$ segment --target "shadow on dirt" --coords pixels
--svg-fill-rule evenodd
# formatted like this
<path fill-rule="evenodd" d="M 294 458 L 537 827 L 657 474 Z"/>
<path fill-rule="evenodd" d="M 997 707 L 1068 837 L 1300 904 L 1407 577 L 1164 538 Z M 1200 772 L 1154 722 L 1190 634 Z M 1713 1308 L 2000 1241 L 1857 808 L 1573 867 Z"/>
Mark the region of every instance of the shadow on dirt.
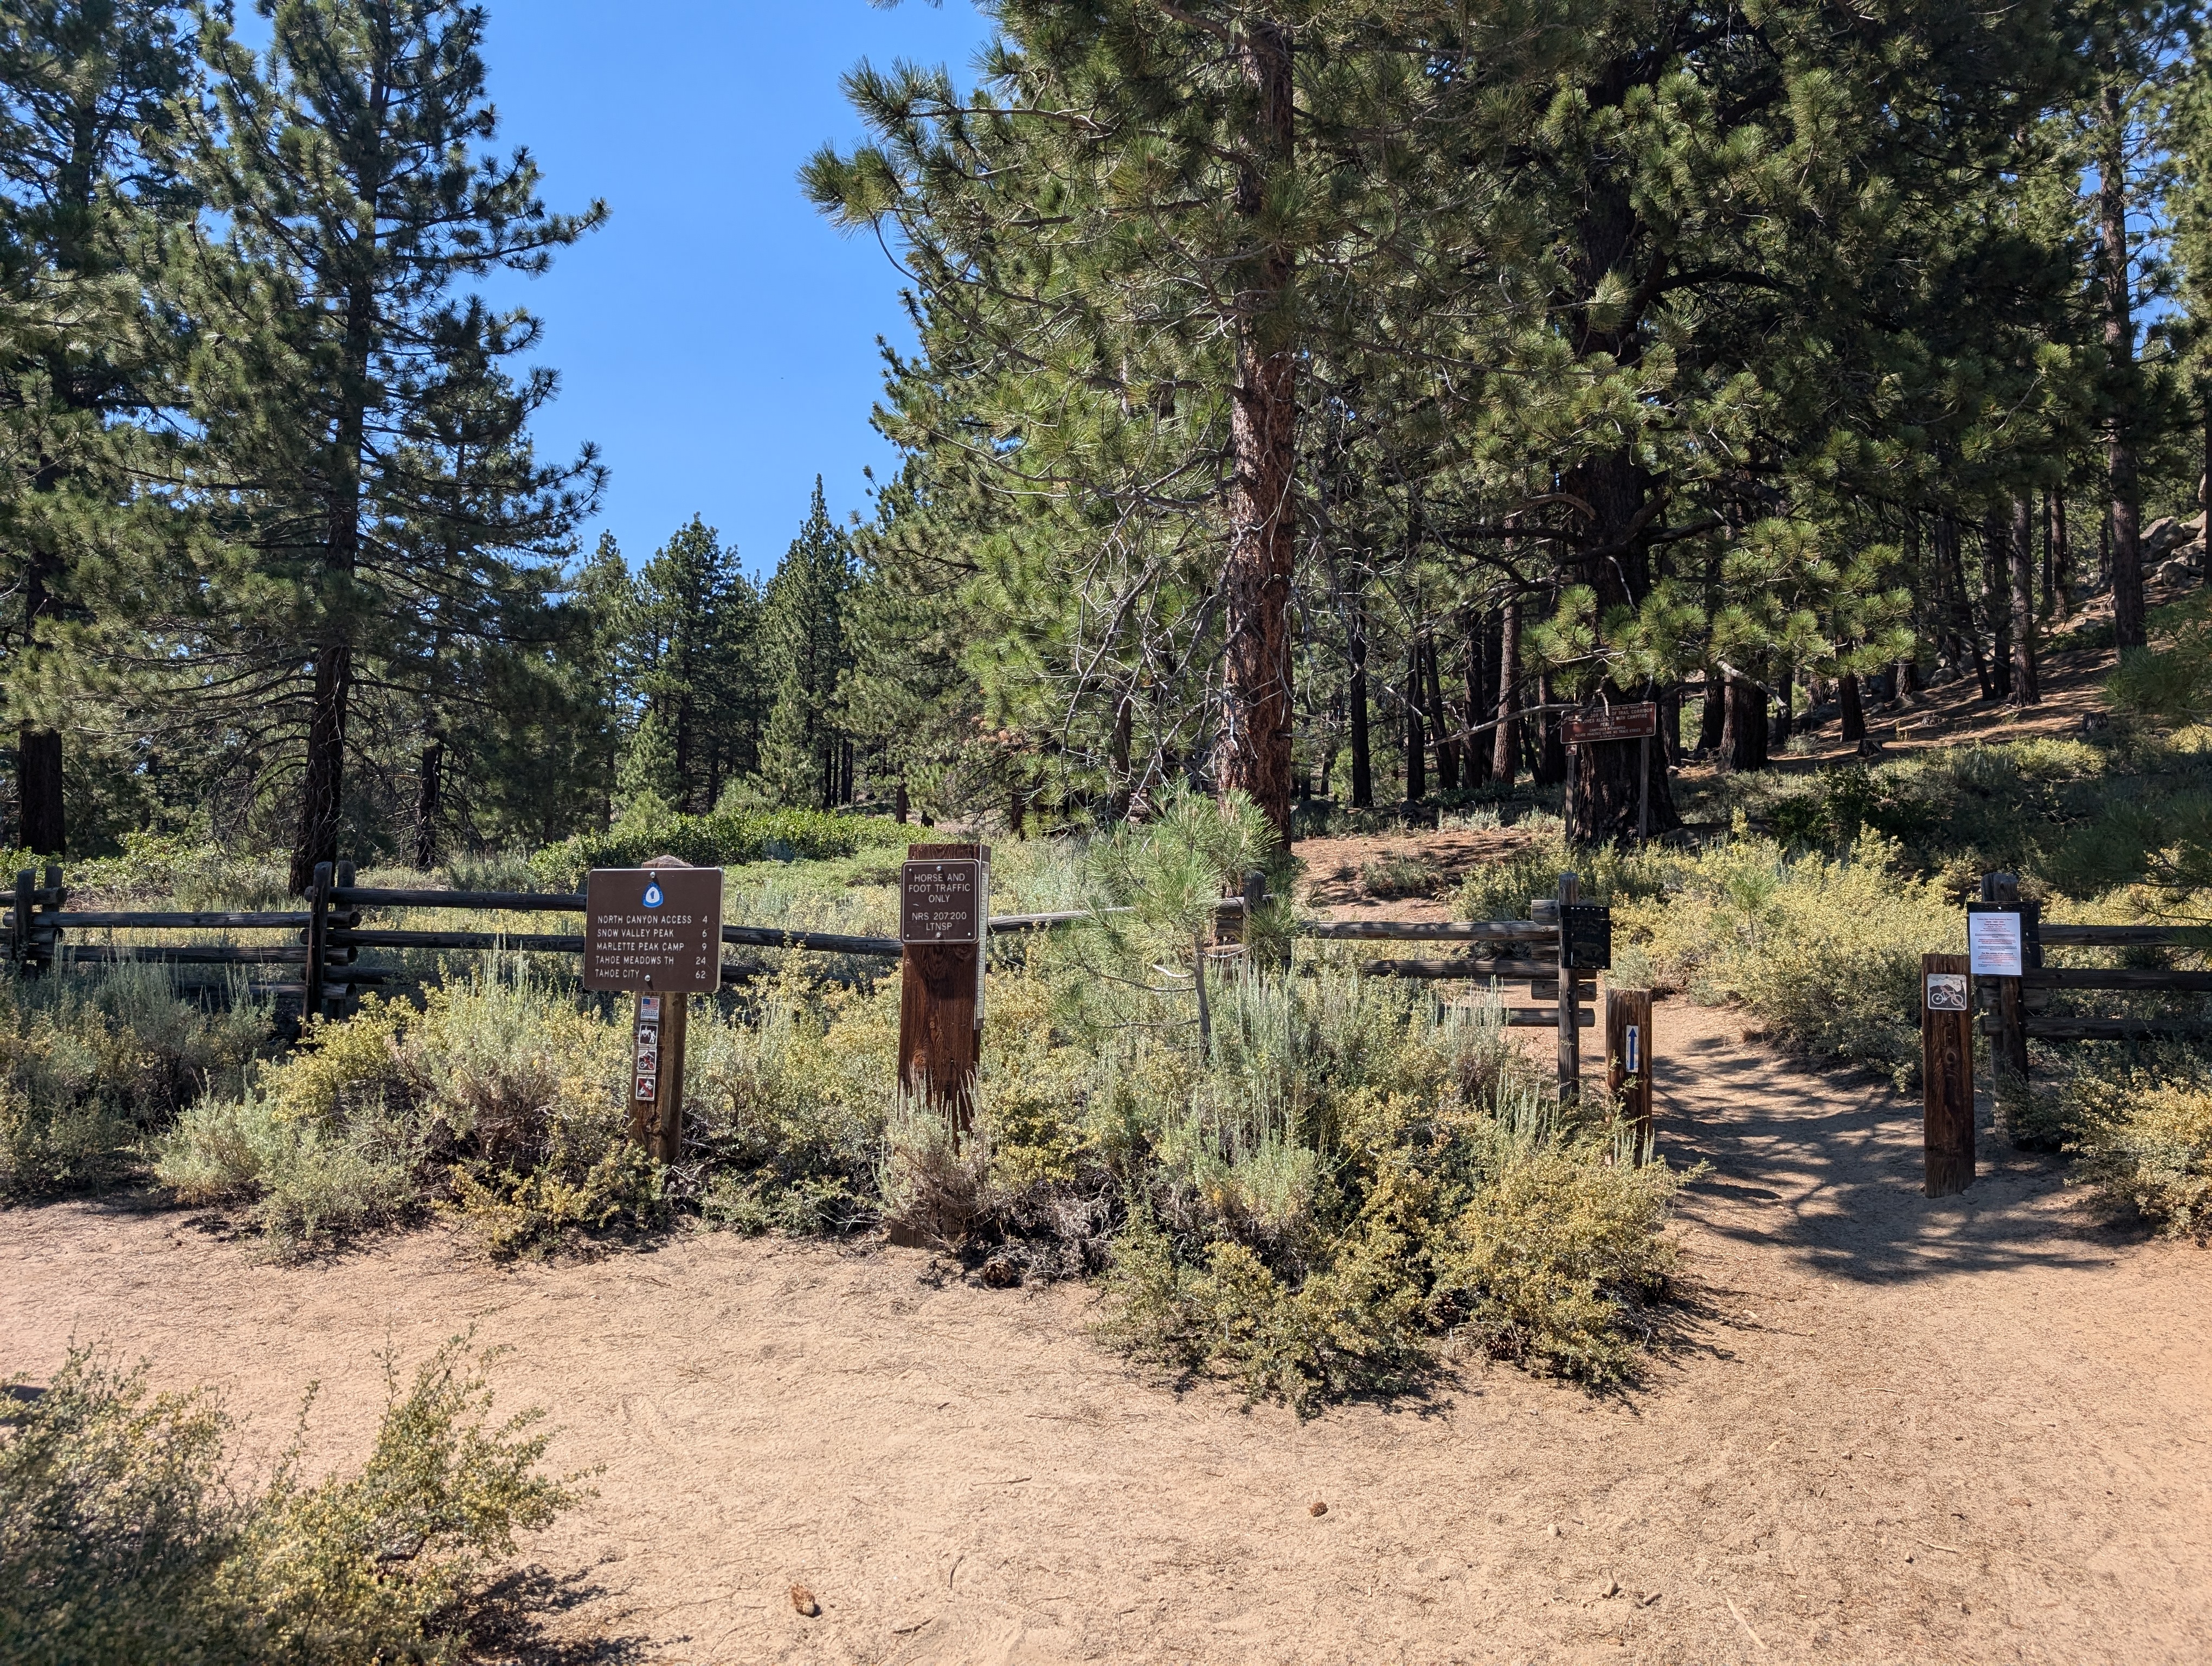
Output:
<path fill-rule="evenodd" d="M 1978 1132 L 1978 1179 L 1963 1195 L 1932 1200 L 1924 1196 L 1921 1105 L 1881 1082 L 1820 1076 L 1756 1047 L 1709 1031 L 1728 1018 L 1717 1014 L 1671 1043 L 1662 1021 L 1656 1082 L 1662 1152 L 1674 1164 L 1708 1163 L 1710 1172 L 1685 1191 L 1680 1213 L 1728 1240 L 1784 1250 L 1836 1277 L 1882 1282 L 2031 1266 L 2090 1268 L 2104 1265 L 2137 1235 L 2099 1226 L 2081 1207 L 2065 1200 L 2065 1167 L 2054 1158 L 2018 1150 L 1990 1128 L 1985 1103 Z"/>

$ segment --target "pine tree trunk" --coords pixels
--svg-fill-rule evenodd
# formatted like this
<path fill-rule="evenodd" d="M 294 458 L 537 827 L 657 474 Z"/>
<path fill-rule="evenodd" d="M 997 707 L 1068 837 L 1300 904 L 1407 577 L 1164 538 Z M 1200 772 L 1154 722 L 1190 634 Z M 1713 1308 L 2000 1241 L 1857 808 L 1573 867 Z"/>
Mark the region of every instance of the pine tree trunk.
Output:
<path fill-rule="evenodd" d="M 1855 672 L 1845 671 L 1838 678 L 1838 699 L 1840 715 L 1840 739 L 1846 743 L 1856 745 L 1866 738 L 1867 729 L 1858 678 Z"/>
<path fill-rule="evenodd" d="M 1288 615 L 1293 566 L 1295 436 L 1295 344 L 1279 338 L 1280 300 L 1291 283 L 1293 264 L 1290 249 L 1260 226 L 1267 177 L 1290 160 L 1294 135 L 1291 37 L 1272 21 L 1247 24 L 1237 46 L 1240 66 L 1256 108 L 1249 146 L 1239 166 L 1234 210 L 1249 223 L 1255 245 L 1233 271 L 1236 287 L 1236 372 L 1230 410 L 1233 477 L 1229 498 L 1230 538 L 1221 587 L 1224 634 L 1222 714 L 1217 744 L 1216 778 L 1221 793 L 1244 790 L 1285 839 L 1289 835 L 1291 751 L 1291 675 Z"/>
<path fill-rule="evenodd" d="M 2034 558 L 2031 500 L 2023 493 L 2014 498 L 2010 542 L 2011 569 L 2012 692 L 2018 705 L 2029 706 L 2040 704 L 2037 668 L 2033 587 Z"/>
<path fill-rule="evenodd" d="M 1348 611 L 1348 649 L 1350 669 L 1348 694 L 1352 806 L 1370 809 L 1373 804 L 1370 702 L 1366 666 L 1367 652 L 1364 598 L 1352 596 Z"/>
<path fill-rule="evenodd" d="M 20 727 L 18 744 L 21 847 L 41 854 L 61 855 L 66 853 L 66 811 L 64 784 L 63 742 L 60 732 L 27 722 Z M 58 563 L 52 556 L 33 553 L 25 575 L 24 642 L 33 644 L 40 623 L 55 610 L 49 581 L 58 572 Z M 37 478 L 58 480 L 59 470 L 41 468 Z"/>
<path fill-rule="evenodd" d="M 2067 502 L 2063 491 L 2051 494 L 2054 575 L 2051 596 L 2052 605 L 2061 617 L 2070 616 L 2073 611 L 2073 564 L 2067 525 Z"/>
<path fill-rule="evenodd" d="M 1465 639 L 1465 721 L 1469 733 L 1463 749 L 1466 785 L 1471 788 L 1486 783 L 1491 774 L 1492 755 L 1486 736 L 1472 732 L 1485 721 L 1486 660 L 1486 628 L 1482 620 L 1470 608 L 1463 616 L 1462 628 Z"/>
<path fill-rule="evenodd" d="M 2108 361 L 2118 384 L 2106 442 L 2112 529 L 2111 569 L 2116 648 L 2121 651 L 2147 644 L 2140 540 L 2138 466 L 2132 429 L 2135 350 L 2126 220 L 2125 118 L 2118 82 L 2109 79 L 2103 93 L 2099 168 L 2099 212 L 2105 295 L 2105 339 Z"/>
<path fill-rule="evenodd" d="M 1726 744 L 1726 700 L 1724 674 L 1716 665 L 1705 667 L 1698 746 L 1709 757 L 1718 758 L 1723 755 Z"/>
<path fill-rule="evenodd" d="M 1519 605 L 1517 598 L 1509 599 L 1501 609 L 1496 717 L 1492 757 L 1492 775 L 1510 788 L 1515 782 L 1518 770 L 1517 720 L 1510 716 L 1518 708 L 1520 673 Z"/>
<path fill-rule="evenodd" d="M 437 830 L 441 812 L 442 775 L 446 743 L 442 736 L 432 738 L 418 755 L 418 791 L 414 827 L 414 867 L 425 873 L 435 867 L 437 860 Z"/>
<path fill-rule="evenodd" d="M 1793 707 L 1795 678 L 1794 668 L 1784 666 L 1778 681 L 1779 700 L 1770 729 L 1770 747 L 1775 749 L 1785 748 L 1792 730 L 1794 714 Z"/>
<path fill-rule="evenodd" d="M 894 798 L 895 821 L 899 824 L 908 824 L 910 814 L 910 804 L 908 784 L 904 777 L 901 776 L 896 785 Z"/>
<path fill-rule="evenodd" d="M 1458 747 L 1449 738 L 1451 727 L 1443 695 L 1437 652 L 1433 635 L 1425 638 L 1421 656 L 1424 660 L 1430 719 L 1434 738 L 1438 785 L 1441 791 L 1452 792 L 1459 787 Z"/>
<path fill-rule="evenodd" d="M 1723 769 L 1735 773 L 1769 768 L 1769 744 L 1768 695 L 1747 678 L 1728 673 L 1725 678 L 1726 714 L 1721 749 Z"/>
<path fill-rule="evenodd" d="M 1897 661 L 1894 669 L 1895 687 L 1899 702 L 1909 703 L 1916 702 L 1919 690 L 1919 670 L 1916 658 L 1906 656 Z"/>
<path fill-rule="evenodd" d="M 1994 697 L 2009 701 L 2013 691 L 2013 664 L 2009 572 L 2011 538 L 2008 516 L 1993 510 L 1984 523 L 1984 603 L 1990 643 L 1990 683 Z"/>
<path fill-rule="evenodd" d="M 1681 764 L 1680 730 L 1682 688 L 1680 682 L 1670 682 L 1661 690 L 1658 696 L 1658 718 L 1662 766 L 1677 769 Z"/>
<path fill-rule="evenodd" d="M 18 745 L 20 810 L 19 842 L 22 848 L 44 855 L 65 854 L 65 814 L 64 810 L 62 737 L 58 732 L 27 723 L 20 727 Z"/>
<path fill-rule="evenodd" d="M 1563 784 L 1568 777 L 1567 763 L 1560 723 L 1556 714 L 1544 713 L 1534 720 L 1537 751 L 1533 775 L 1537 785 L 1548 786 Z M 1537 703 L 1547 708 L 1554 702 L 1554 696 L 1551 678 L 1546 674 L 1538 680 Z M 1574 822 L 1569 818 L 1571 837 Z"/>
<path fill-rule="evenodd" d="M 1127 818 L 1133 787 L 1130 780 L 1134 703 L 1134 694 L 1124 693 L 1117 703 L 1109 752 L 1109 774 L 1111 784 L 1109 803 L 1109 819 L 1118 824 Z M 900 784 L 901 821 L 904 821 L 905 785 L 902 778 Z"/>
<path fill-rule="evenodd" d="M 1425 741 L 1419 702 L 1421 679 L 1421 654 L 1417 637 L 1408 647 L 1407 683 L 1403 703 L 1405 721 L 1405 800 L 1409 804 L 1417 803 L 1426 796 Z"/>
<path fill-rule="evenodd" d="M 317 864 L 337 861 L 342 823 L 344 751 L 349 697 L 353 681 L 351 647 L 343 643 L 326 644 L 318 651 L 311 704 L 301 811 L 289 879 L 293 893 L 303 895 L 312 884 Z"/>

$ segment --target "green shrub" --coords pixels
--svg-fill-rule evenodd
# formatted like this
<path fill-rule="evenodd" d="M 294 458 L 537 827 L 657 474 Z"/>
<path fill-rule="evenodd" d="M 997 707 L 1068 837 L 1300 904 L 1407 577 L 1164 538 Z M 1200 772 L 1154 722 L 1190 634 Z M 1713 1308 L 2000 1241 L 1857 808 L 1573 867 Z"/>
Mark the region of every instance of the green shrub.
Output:
<path fill-rule="evenodd" d="M 1364 866 L 1360 871 L 1361 887 L 1371 897 L 1382 899 L 1431 897 L 1445 884 L 1445 876 L 1434 862 L 1416 853 L 1394 853 Z"/>
<path fill-rule="evenodd" d="M 215 1083 L 232 1079 L 273 1043 L 270 1008 L 234 988 L 228 1003 L 206 1006 L 180 993 L 167 968 L 148 964 L 124 964 L 33 978 L 0 978 L 0 1199 L 94 1189 L 116 1183 L 137 1171 L 145 1143 Z"/>
<path fill-rule="evenodd" d="M 1616 904 L 1660 895 L 1677 859 L 1658 849 L 1630 850 L 1607 844 L 1593 846 L 1570 845 L 1556 828 L 1541 831 L 1535 839 L 1503 859 L 1477 866 L 1462 884 L 1453 909 L 1455 917 L 1464 920 L 1526 920 L 1533 899 L 1556 897 L 1560 874 L 1576 873 L 1579 897 L 1587 902 Z"/>
<path fill-rule="evenodd" d="M 633 866 L 658 855 L 672 855 L 696 866 L 733 866 L 765 860 L 816 860 L 853 856 L 866 849 L 903 845 L 917 830 L 884 818 L 793 809 L 759 812 L 719 811 L 703 815 L 684 815 L 651 803 L 625 816 L 605 832 L 577 835 L 538 851 L 531 859 L 532 870 L 549 890 L 579 891 L 591 868 Z"/>
<path fill-rule="evenodd" d="M 1920 1054 L 1920 967 L 1923 953 L 1958 951 L 1965 935 L 1959 910 L 1938 885 L 1899 872 L 1893 847 L 1869 838 L 1844 859 L 1790 854 L 1772 841 L 1743 837 L 1671 865 L 1665 897 L 1628 905 L 1616 914 L 1616 936 L 1641 945 L 1656 976 L 1704 1003 L 1739 1003 L 1784 1049 L 1816 1061 L 1878 1070 L 1902 1087 L 1917 1079 Z"/>
<path fill-rule="evenodd" d="M 387 1361 L 390 1392 L 373 1450 L 359 1472 L 306 1481 L 295 1449 L 258 1490 L 237 1477 L 228 1447 L 229 1423 L 211 1395 L 154 1393 L 143 1368 L 121 1372 L 77 1350 L 0 1438 L 0 1657 L 23 1666 L 355 1666 L 371 1661 L 455 1660 L 466 1645 L 466 1602 L 514 1548 L 516 1531 L 543 1527 L 580 1494 L 538 1472 L 546 1443 L 533 1411 L 494 1423 L 483 1365 L 458 1336 L 423 1363 L 404 1393 Z"/>
<path fill-rule="evenodd" d="M 2212 1232 L 2212 1080 L 2200 1063 L 2175 1069 L 2176 1059 L 2164 1070 L 2136 1067 L 2109 1071 L 2092 1067 L 2080 1071 L 2057 1093 L 2057 1121 L 2065 1134 L 2065 1145 L 2081 1159 L 2076 1177 L 2117 1207 L 2137 1212 L 2170 1233 L 2203 1237 Z"/>

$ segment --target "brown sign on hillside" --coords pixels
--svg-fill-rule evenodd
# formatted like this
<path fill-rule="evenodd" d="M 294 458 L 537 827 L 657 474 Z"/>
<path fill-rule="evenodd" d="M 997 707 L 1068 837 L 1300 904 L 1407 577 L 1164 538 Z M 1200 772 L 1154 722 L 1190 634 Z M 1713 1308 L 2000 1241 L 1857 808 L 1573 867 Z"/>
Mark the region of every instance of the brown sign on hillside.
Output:
<path fill-rule="evenodd" d="M 1567 745 L 1583 745 L 1650 739 L 1658 734 L 1656 702 L 1646 702 L 1613 707 L 1607 709 L 1569 714 L 1564 722 L 1564 740 Z"/>
<path fill-rule="evenodd" d="M 668 993 L 713 992 L 720 987 L 723 873 L 720 868 L 653 867 L 592 870 L 587 880 L 583 987 L 595 990 Z"/>
<path fill-rule="evenodd" d="M 979 859 L 908 860 L 902 867 L 901 941 L 907 944 L 970 944 L 982 940 L 984 920 L 982 863 Z"/>

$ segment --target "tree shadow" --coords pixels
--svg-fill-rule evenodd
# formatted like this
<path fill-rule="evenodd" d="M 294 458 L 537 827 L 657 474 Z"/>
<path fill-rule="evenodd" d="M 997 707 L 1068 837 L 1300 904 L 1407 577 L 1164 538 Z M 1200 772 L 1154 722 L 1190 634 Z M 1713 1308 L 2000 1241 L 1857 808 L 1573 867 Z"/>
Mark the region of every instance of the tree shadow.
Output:
<path fill-rule="evenodd" d="M 1680 1167 L 1703 1161 L 1709 1170 L 1684 1192 L 1680 1213 L 1726 1240 L 1781 1250 L 1831 1275 L 1875 1283 L 2024 1267 L 2090 1268 L 2108 1263 L 2128 1235 L 2097 1226 L 2065 1199 L 2065 1167 L 2057 1158 L 2017 1149 L 1993 1128 L 1987 1099 L 1977 1102 L 1978 1180 L 1963 1195 L 1935 1200 L 1924 1196 L 1921 1104 L 1878 1080 L 1819 1075 L 1753 1045 L 1707 1034 L 1667 1043 L 1654 1061 L 1661 1154 Z"/>
<path fill-rule="evenodd" d="M 510 1572 L 468 1602 L 463 1619 L 471 1642 L 465 1657 L 477 1666 L 629 1666 L 647 1660 L 646 1639 L 619 1634 L 562 1635 L 559 1622 L 583 1605 L 609 1594 L 588 1572 L 580 1571 L 557 1575 L 535 1564 Z"/>

